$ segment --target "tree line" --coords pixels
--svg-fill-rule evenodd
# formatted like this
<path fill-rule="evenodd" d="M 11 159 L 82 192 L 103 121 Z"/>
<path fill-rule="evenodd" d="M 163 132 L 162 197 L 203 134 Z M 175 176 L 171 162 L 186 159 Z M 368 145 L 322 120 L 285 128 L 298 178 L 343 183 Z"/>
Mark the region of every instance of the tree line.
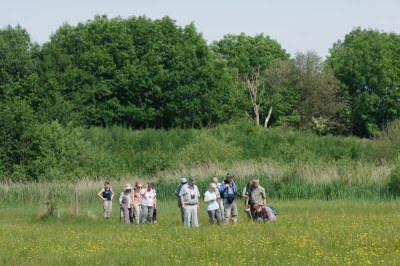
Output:
<path fill-rule="evenodd" d="M 0 150 L 3 172 L 9 163 L 23 164 L 39 144 L 33 140 L 31 128 L 56 121 L 64 126 L 81 127 L 121 125 L 135 129 L 150 128 L 198 128 L 218 125 L 236 118 L 246 117 L 266 126 L 285 126 L 313 131 L 318 134 L 372 136 L 381 130 L 388 122 L 400 117 L 400 35 L 371 29 L 356 28 L 345 36 L 343 40 L 334 43 L 327 58 L 323 59 L 314 52 L 298 53 L 292 56 L 287 53 L 278 42 L 265 35 L 248 36 L 244 34 L 224 36 L 221 40 L 208 44 L 193 23 L 180 28 L 170 17 L 153 20 L 145 17 L 115 18 L 110 19 L 105 16 L 97 16 L 92 19 L 74 26 L 63 23 L 43 46 L 33 42 L 27 30 L 20 26 L 0 28 L 0 140 L 3 146 Z"/>

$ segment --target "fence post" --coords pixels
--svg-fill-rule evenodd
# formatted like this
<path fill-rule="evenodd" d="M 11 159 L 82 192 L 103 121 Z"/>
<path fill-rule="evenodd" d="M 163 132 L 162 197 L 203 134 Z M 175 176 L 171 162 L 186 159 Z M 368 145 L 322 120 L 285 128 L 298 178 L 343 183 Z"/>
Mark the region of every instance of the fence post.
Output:
<path fill-rule="evenodd" d="M 56 215 L 57 219 L 61 218 L 61 212 L 60 208 L 56 208 Z"/>
<path fill-rule="evenodd" d="M 75 189 L 75 205 L 74 203 L 75 211 L 75 216 L 78 216 L 79 214 L 79 205 L 78 207 L 79 194 L 78 190 Z"/>

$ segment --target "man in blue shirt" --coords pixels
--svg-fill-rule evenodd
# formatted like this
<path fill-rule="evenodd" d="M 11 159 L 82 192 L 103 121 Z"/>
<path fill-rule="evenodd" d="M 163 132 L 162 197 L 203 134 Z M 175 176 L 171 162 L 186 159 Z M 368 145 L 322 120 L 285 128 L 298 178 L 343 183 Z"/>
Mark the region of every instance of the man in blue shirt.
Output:
<path fill-rule="evenodd" d="M 228 173 L 225 180 L 221 184 L 219 188 L 221 197 L 223 198 L 224 202 L 224 223 L 226 224 L 228 223 L 230 218 L 232 218 L 233 223 L 236 224 L 238 219 L 238 212 L 236 198 L 237 188 L 236 184 L 233 179 L 233 175 Z"/>

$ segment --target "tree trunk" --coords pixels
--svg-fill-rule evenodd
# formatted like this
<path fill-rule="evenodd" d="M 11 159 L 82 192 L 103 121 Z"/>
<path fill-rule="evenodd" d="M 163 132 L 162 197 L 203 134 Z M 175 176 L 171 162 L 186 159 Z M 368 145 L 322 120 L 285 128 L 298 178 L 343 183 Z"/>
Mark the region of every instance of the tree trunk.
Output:
<path fill-rule="evenodd" d="M 260 68 L 258 68 L 257 72 L 252 76 L 245 79 L 246 88 L 249 93 L 253 107 L 253 111 L 254 111 L 256 125 L 259 126 L 260 124 L 260 113 L 259 115 L 260 104 L 257 100 L 258 94 L 258 90 L 261 84 L 260 72 Z"/>
<path fill-rule="evenodd" d="M 255 117 L 256 123 L 256 125 L 259 126 L 260 124 L 260 119 L 259 110 L 259 106 L 255 106 L 254 109 L 255 114 L 256 118 Z"/>
<path fill-rule="evenodd" d="M 272 113 L 273 107 L 272 105 L 269 110 L 268 114 L 265 120 L 264 127 L 267 128 L 268 127 L 268 123 L 270 119 Z"/>

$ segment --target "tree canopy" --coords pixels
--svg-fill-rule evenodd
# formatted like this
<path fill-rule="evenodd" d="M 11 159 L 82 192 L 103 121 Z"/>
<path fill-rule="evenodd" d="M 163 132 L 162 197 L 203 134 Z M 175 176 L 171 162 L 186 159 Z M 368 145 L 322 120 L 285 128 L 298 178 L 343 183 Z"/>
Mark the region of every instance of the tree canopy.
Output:
<path fill-rule="evenodd" d="M 400 35 L 373 30 L 356 28 L 342 40 L 334 44 L 326 62 L 313 52 L 299 53 L 291 57 L 278 42 L 263 34 L 253 36 L 228 34 L 220 40 L 208 45 L 193 23 L 180 27 L 169 17 L 153 20 L 145 17 L 115 18 L 97 16 L 92 19 L 74 26 L 66 24 L 60 26 L 47 43 L 40 45 L 32 42 L 28 32 L 20 26 L 0 28 L 0 165 L 0 175 L 24 180 L 44 175 L 58 175 L 61 168 L 63 173 L 72 172 L 69 164 L 72 160 L 77 166 L 85 155 L 73 146 L 90 146 L 74 129 L 81 127 L 122 125 L 133 129 L 152 128 L 198 128 L 212 126 L 245 117 L 268 121 L 270 126 L 286 126 L 313 131 L 318 134 L 353 134 L 361 136 L 371 136 L 400 116 Z M 92 164 L 101 169 L 102 158 L 94 158 Z M 253 97 L 248 87 L 258 94 Z"/>
<path fill-rule="evenodd" d="M 229 34 L 224 36 L 222 40 L 214 42 L 211 47 L 216 57 L 226 61 L 226 62 L 229 67 L 237 69 L 240 76 L 246 76 L 253 75 L 255 71 L 259 69 L 262 71 L 270 67 L 275 60 L 285 60 L 289 58 L 289 54 L 284 50 L 278 42 L 265 35 L 261 34 L 254 36 L 248 36 L 243 33 L 239 35 L 233 35 Z"/>
<path fill-rule="evenodd" d="M 335 76 L 342 82 L 343 90 L 349 97 L 351 103 L 352 115 L 353 133 L 358 135 L 367 136 L 372 134 L 383 127 L 387 122 L 400 117 L 400 35 L 393 33 L 387 33 L 376 30 L 357 28 L 345 36 L 344 40 L 336 42 L 330 51 L 330 56 L 328 60 L 333 69 Z"/>
<path fill-rule="evenodd" d="M 211 59 L 211 54 L 206 43 L 192 23 L 182 28 L 177 26 L 173 20 L 167 17 L 153 21 L 145 17 L 123 19 L 119 18 L 109 19 L 104 16 L 97 16 L 92 20 L 73 27 L 67 24 L 60 27 L 48 43 L 44 45 L 41 54 L 42 58 L 40 67 L 43 75 L 43 85 L 52 93 L 49 100 L 60 104 L 61 109 L 66 103 L 85 125 L 100 125 L 123 124 L 137 128 L 146 127 L 184 127 L 203 126 L 221 122 L 226 118 L 219 103 L 229 101 L 229 80 L 223 80 L 227 77 L 219 74 L 220 71 Z"/>

